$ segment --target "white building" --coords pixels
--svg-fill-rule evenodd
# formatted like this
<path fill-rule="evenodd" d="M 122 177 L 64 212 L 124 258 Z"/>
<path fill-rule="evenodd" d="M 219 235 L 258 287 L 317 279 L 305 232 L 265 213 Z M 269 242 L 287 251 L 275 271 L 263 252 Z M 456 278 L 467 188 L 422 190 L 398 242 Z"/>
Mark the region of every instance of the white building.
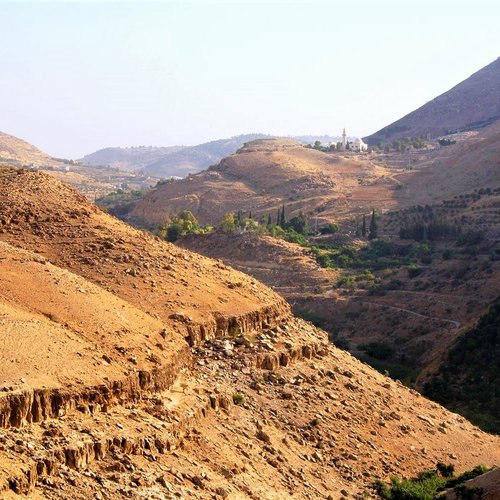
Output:
<path fill-rule="evenodd" d="M 351 146 L 351 150 L 352 149 L 355 151 L 361 152 L 369 150 L 368 149 L 368 145 L 363 142 L 361 138 L 355 138 Z"/>
<path fill-rule="evenodd" d="M 353 140 L 355 141 L 348 141 L 346 131 L 344 127 L 342 135 L 341 151 L 352 150 L 352 151 L 361 152 L 368 150 L 368 145 L 363 142 L 361 138 L 358 137 Z"/>

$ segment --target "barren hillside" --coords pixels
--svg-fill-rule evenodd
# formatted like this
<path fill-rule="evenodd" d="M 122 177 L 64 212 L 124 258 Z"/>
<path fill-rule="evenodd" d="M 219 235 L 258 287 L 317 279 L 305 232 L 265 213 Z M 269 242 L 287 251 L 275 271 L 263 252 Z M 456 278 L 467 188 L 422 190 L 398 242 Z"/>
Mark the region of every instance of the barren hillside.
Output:
<path fill-rule="evenodd" d="M 500 119 L 500 57 L 448 91 L 432 100 L 421 107 L 364 139 L 370 144 L 387 143 L 405 137 L 436 137 L 462 131 L 478 129 L 494 122 Z"/>
<path fill-rule="evenodd" d="M 2 168 L 0 172 L 0 321 L 2 325 L 0 420 L 0 489 L 3 497 L 56 498 L 200 498 L 365 498 L 373 495 L 369 487 L 375 478 L 386 479 L 391 474 L 411 475 L 440 461 L 454 463 L 459 471 L 481 463 L 491 466 L 500 462 L 500 439 L 483 433 L 463 419 L 385 377 L 329 344 L 325 332 L 290 316 L 287 303 L 260 283 L 216 261 L 182 250 L 129 227 L 99 211 L 69 187 L 42 173 Z"/>
<path fill-rule="evenodd" d="M 60 166 L 62 164 L 51 157 L 34 146 L 23 140 L 8 134 L 0 132 L 0 164 L 5 163 L 22 166 Z"/>
<path fill-rule="evenodd" d="M 229 234 L 218 232 L 208 234 L 191 234 L 180 240 L 176 243 L 182 247 L 209 257 L 221 259 L 230 266 L 254 277 L 270 287 L 289 301 L 305 295 L 316 294 L 321 290 L 329 290 L 339 275 L 338 271 L 331 269 L 325 269 L 320 267 L 309 250 L 293 243 L 288 242 L 266 235 L 261 235 L 251 232 L 240 234 Z"/>
<path fill-rule="evenodd" d="M 235 154 L 223 159 L 218 166 L 174 183 L 161 185 L 136 206 L 130 215 L 131 219 L 151 223 L 158 223 L 184 209 L 190 209 L 200 221 L 218 224 L 227 212 L 242 210 L 246 212 L 252 211 L 254 216 L 275 216 L 278 208 L 285 203 L 288 216 L 295 215 L 301 210 L 309 214 L 313 214 L 321 220 L 327 220 L 371 209 L 373 200 L 377 199 L 386 206 L 393 206 L 398 193 L 394 188 L 397 183 L 391 176 L 391 172 L 381 166 L 376 166 L 367 159 L 329 154 L 305 148 L 297 142 L 285 139 L 269 139 L 249 142 Z"/>
<path fill-rule="evenodd" d="M 487 188 L 493 189 L 500 186 L 500 121 L 471 135 L 451 146 L 446 147 L 434 152 L 423 158 L 422 162 L 416 161 L 413 170 L 404 173 L 399 178 L 404 186 L 408 200 L 412 199 L 414 204 L 425 204 L 442 200 L 449 197 L 462 195 L 476 189 Z"/>
<path fill-rule="evenodd" d="M 68 269 L 115 293 L 138 306 L 167 320 L 168 316 L 177 313 L 190 317 L 192 335 L 199 334 L 197 321 L 211 316 L 211 328 L 216 330 L 219 316 L 248 316 L 247 321 L 258 321 L 252 315 L 254 311 L 266 308 L 286 313 L 287 309 L 283 299 L 247 276 L 234 271 L 219 263 L 179 249 L 143 232 L 134 229 L 102 212 L 71 188 L 45 174 L 23 170 L 0 169 L 0 240 L 41 254 L 55 264 Z M 202 307 L 198 301 L 203 296 Z M 182 295 L 176 287 L 183 290 Z"/>

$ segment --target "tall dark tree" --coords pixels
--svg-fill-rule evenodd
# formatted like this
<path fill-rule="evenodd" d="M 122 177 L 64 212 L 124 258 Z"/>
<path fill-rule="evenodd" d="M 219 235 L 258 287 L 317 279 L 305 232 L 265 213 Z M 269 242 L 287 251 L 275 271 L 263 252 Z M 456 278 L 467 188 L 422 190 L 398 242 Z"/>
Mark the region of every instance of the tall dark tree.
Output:
<path fill-rule="evenodd" d="M 271 214 L 268 214 L 267 221 L 267 226 L 268 228 L 272 226 L 272 221 Z"/>
<path fill-rule="evenodd" d="M 279 226 L 280 224 L 281 219 L 281 215 L 280 208 L 278 208 L 278 212 L 277 217 L 276 226 Z"/>
<path fill-rule="evenodd" d="M 378 229 L 375 212 L 375 209 L 373 209 L 370 223 L 369 232 L 369 236 L 368 236 L 370 240 L 375 239 L 376 239 L 378 235 L 377 236 Z"/>
<path fill-rule="evenodd" d="M 361 236 L 360 235 L 360 232 L 359 221 L 356 217 L 355 235 L 357 237 Z"/>
<path fill-rule="evenodd" d="M 252 219 L 253 218 L 252 215 L 252 211 L 250 210 L 249 214 L 249 218 Z"/>
<path fill-rule="evenodd" d="M 361 233 L 363 237 L 366 237 L 367 231 L 366 219 L 366 215 L 363 215 L 363 217 Z"/>
<path fill-rule="evenodd" d="M 281 212 L 280 221 L 279 225 L 283 228 L 285 228 L 286 222 L 285 209 L 285 205 L 283 204 Z"/>

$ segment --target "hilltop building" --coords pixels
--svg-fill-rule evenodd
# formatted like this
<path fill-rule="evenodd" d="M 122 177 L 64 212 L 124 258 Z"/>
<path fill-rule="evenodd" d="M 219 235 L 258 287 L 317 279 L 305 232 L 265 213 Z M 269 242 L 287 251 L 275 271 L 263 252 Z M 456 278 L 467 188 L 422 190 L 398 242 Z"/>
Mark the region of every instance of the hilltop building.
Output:
<path fill-rule="evenodd" d="M 343 151 L 350 150 L 358 152 L 368 151 L 368 146 L 361 138 L 357 137 L 352 141 L 348 141 L 346 131 L 344 126 L 342 137 L 342 141 L 340 145 L 340 150 Z"/>

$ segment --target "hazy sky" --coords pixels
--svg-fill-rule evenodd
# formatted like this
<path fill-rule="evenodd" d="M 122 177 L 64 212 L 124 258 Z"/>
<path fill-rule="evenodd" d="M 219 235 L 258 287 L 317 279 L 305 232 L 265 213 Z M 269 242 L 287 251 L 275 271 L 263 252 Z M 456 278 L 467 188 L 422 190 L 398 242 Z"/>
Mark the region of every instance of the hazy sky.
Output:
<path fill-rule="evenodd" d="M 259 132 L 284 135 L 303 134 L 339 134 L 345 124 L 349 135 L 367 135 L 432 99 L 500 56 L 500 5 L 498 1 L 486 3 L 332 2 L 144 2 L 0 2 L 0 130 L 21 137 L 55 156 L 76 158 L 105 146 L 193 144 L 249 132 Z"/>

